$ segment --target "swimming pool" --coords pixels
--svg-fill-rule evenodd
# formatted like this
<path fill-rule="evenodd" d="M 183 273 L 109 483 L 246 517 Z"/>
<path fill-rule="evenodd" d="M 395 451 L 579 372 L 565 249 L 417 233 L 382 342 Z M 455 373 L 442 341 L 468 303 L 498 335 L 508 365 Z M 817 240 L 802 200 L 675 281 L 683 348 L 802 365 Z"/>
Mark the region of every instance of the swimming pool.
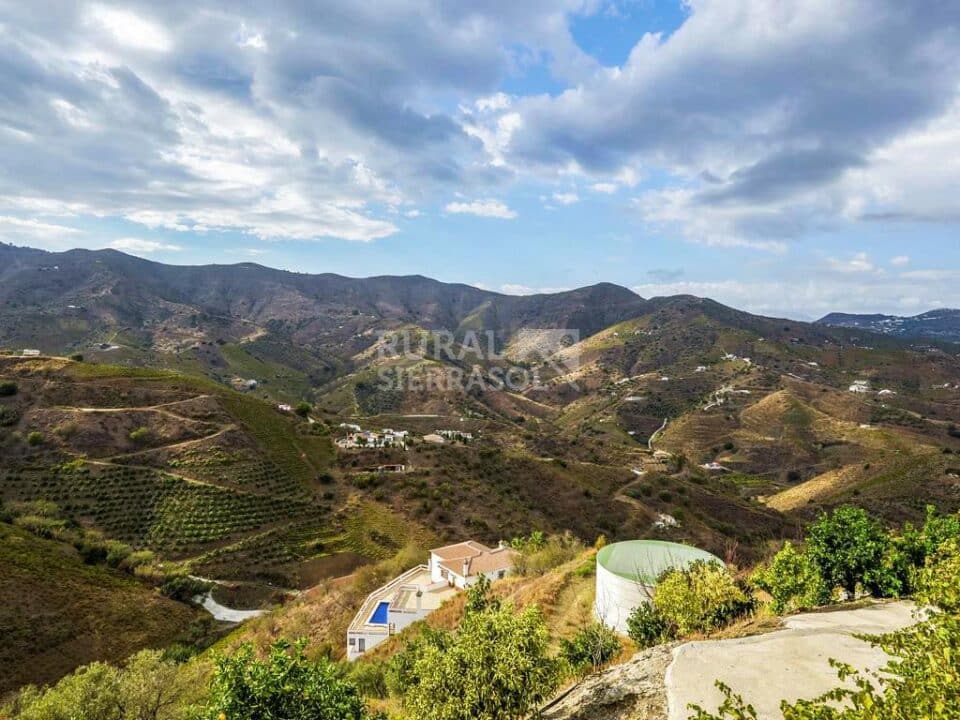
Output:
<path fill-rule="evenodd" d="M 387 624 L 388 616 L 389 602 L 380 602 L 368 621 L 372 624 Z"/>

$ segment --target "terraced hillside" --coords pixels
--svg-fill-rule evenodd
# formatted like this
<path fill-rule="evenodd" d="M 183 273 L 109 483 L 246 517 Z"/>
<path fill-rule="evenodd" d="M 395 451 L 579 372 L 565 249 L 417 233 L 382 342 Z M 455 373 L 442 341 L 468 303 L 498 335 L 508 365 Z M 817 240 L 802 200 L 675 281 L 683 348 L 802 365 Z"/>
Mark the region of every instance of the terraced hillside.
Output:
<path fill-rule="evenodd" d="M 329 480 L 327 471 L 333 456 L 329 438 L 314 427 L 253 398 L 236 394 L 208 381 L 164 372 L 121 368 L 48 358 L 34 360 L 1 358 L 0 376 L 17 390 L 2 400 L 6 421 L 2 436 L 4 459 L 0 467 L 0 494 L 6 502 L 52 501 L 68 521 L 178 563 L 200 575 L 216 568 L 219 577 L 299 586 L 299 566 L 341 550 L 350 491 Z M 275 552 L 254 558 L 234 551 L 255 542 L 275 545 Z"/>

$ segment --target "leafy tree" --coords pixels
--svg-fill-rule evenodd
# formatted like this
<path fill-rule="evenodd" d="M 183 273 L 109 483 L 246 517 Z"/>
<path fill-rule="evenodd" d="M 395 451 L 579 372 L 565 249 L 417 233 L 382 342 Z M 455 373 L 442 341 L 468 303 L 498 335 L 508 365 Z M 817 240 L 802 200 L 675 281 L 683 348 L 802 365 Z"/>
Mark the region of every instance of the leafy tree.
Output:
<path fill-rule="evenodd" d="M 919 571 L 917 579 L 917 596 L 920 601 L 939 607 L 947 612 L 960 613 L 960 540 L 951 540 L 944 544 L 936 554 L 928 559 L 926 566 Z"/>
<path fill-rule="evenodd" d="M 408 715 L 419 720 L 508 720 L 525 717 L 552 693 L 560 680 L 560 663 L 548 654 L 549 636 L 543 617 L 536 607 L 528 607 L 519 613 L 508 607 L 468 613 L 459 628 L 443 646 L 434 643 L 424 644 L 413 666 L 414 682 L 409 684 L 404 703 Z"/>
<path fill-rule="evenodd" d="M 173 720 L 181 718 L 202 689 L 197 667 L 183 668 L 165 660 L 161 651 L 145 650 L 131 657 L 123 667 L 114 667 L 100 661 L 82 667 L 50 688 L 42 689 L 30 686 L 20 691 L 9 705 L 0 711 L 0 717 L 9 717 L 13 720 Z"/>
<path fill-rule="evenodd" d="M 908 523 L 904 527 L 900 543 L 904 553 L 908 556 L 911 563 L 918 567 L 923 566 L 927 558 L 935 555 L 940 547 L 950 540 L 960 540 L 960 514 L 940 515 L 934 505 L 927 505 L 925 521 L 921 530 Z"/>
<path fill-rule="evenodd" d="M 778 614 L 790 611 L 814 608 L 829 601 L 829 589 L 821 576 L 819 566 L 805 553 L 797 549 L 788 541 L 774 557 L 767 567 L 759 569 L 752 577 L 753 583 L 773 596 L 772 609 Z"/>
<path fill-rule="evenodd" d="M 746 595 L 726 569 L 716 562 L 697 561 L 684 570 L 674 570 L 667 573 L 660 579 L 654 592 L 654 603 L 658 612 L 681 635 L 697 632 L 706 632 L 724 625 L 736 617 L 748 611 L 751 605 Z"/>
<path fill-rule="evenodd" d="M 561 639 L 561 653 L 563 657 L 575 672 L 584 674 L 590 671 L 595 671 L 605 665 L 621 651 L 622 644 L 615 632 L 600 622 L 593 622 L 580 629 L 572 639 Z"/>
<path fill-rule="evenodd" d="M 843 506 L 828 514 L 822 514 L 810 528 L 807 537 L 807 552 L 811 560 L 818 566 L 825 581 L 830 588 L 839 587 L 853 595 L 860 584 L 874 593 L 884 595 L 895 594 L 899 582 L 891 561 L 891 540 L 879 522 L 862 509 L 850 506 Z"/>
<path fill-rule="evenodd" d="M 631 612 L 627 619 L 628 636 L 642 649 L 651 647 L 671 641 L 674 637 L 671 627 L 666 620 L 659 612 L 652 603 L 642 603 Z"/>
<path fill-rule="evenodd" d="M 294 411 L 299 417 L 306 418 L 312 410 L 312 406 L 309 402 L 305 401 L 300 401 L 295 407 Z"/>
<path fill-rule="evenodd" d="M 340 678 L 334 665 L 325 659 L 310 662 L 304 654 L 305 640 L 295 644 L 280 640 L 275 642 L 265 660 L 255 659 L 251 644 L 243 644 L 233 656 L 220 655 L 216 661 L 216 671 L 204 716 L 210 720 L 227 719 L 246 720 L 361 720 L 366 717 L 364 705 L 356 687 Z"/>
<path fill-rule="evenodd" d="M 18 387 L 16 383 L 12 381 L 4 381 L 0 383 L 0 396 L 11 396 L 16 395 L 18 391 Z"/>
<path fill-rule="evenodd" d="M 450 644 L 452 637 L 449 633 L 426 626 L 418 637 L 407 643 L 404 649 L 391 658 L 386 674 L 386 681 L 389 691 L 394 695 L 403 697 L 419 680 L 416 671 L 416 664 L 428 646 L 436 648 L 442 652 Z"/>
<path fill-rule="evenodd" d="M 501 606 L 500 600 L 492 595 L 491 589 L 492 585 L 491 580 L 482 573 L 478 577 L 477 582 L 467 589 L 465 607 L 465 613 L 477 612 L 481 612 L 489 610 L 499 610 Z"/>

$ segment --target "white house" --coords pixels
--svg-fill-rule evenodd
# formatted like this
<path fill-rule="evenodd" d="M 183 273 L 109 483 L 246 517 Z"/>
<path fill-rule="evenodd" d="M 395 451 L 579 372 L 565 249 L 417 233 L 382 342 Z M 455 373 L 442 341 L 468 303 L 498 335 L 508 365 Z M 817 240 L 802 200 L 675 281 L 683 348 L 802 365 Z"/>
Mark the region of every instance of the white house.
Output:
<path fill-rule="evenodd" d="M 432 550 L 429 563 L 431 578 L 434 582 L 445 582 L 457 588 L 464 589 L 476 583 L 481 574 L 493 580 L 502 579 L 513 569 L 518 552 L 501 544 L 497 549 L 489 548 L 480 543 L 471 540 Z"/>
<path fill-rule="evenodd" d="M 849 392 L 860 394 L 864 393 L 868 393 L 870 390 L 869 382 L 866 380 L 858 380 L 849 386 Z"/>
<path fill-rule="evenodd" d="M 505 577 L 513 568 L 518 552 L 502 546 L 494 550 L 472 540 L 431 550 L 429 564 L 414 567 L 369 594 L 347 630 L 347 660 L 352 661 L 413 623 L 426 617 L 459 591 L 473 585 L 482 574 L 494 581 Z"/>
<path fill-rule="evenodd" d="M 39 349 L 22 349 L 22 357 L 37 357 L 41 354 Z"/>
<path fill-rule="evenodd" d="M 457 590 L 446 583 L 432 581 L 430 571 L 426 565 L 419 565 L 402 574 L 390 582 L 374 591 L 368 596 L 348 628 L 347 635 L 347 659 L 352 662 L 366 652 L 413 623 L 424 618 L 438 608 L 448 599 L 457 594 Z"/>

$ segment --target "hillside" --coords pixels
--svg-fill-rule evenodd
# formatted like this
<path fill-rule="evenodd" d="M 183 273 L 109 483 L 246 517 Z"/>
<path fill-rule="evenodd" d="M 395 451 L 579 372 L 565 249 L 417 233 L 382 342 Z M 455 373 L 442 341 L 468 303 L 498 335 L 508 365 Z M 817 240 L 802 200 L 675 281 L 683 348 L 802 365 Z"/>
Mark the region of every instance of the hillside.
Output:
<path fill-rule="evenodd" d="M 200 613 L 189 606 L 163 597 L 136 580 L 119 572 L 85 564 L 75 550 L 53 541 L 42 539 L 9 525 L 0 524 L 0 631 L 4 639 L 0 652 L 0 696 L 22 684 L 53 682 L 79 665 L 98 660 L 118 662 L 143 647 L 164 647 L 176 640 L 186 640 L 192 622 L 200 618 Z"/>
<path fill-rule="evenodd" d="M 581 541 L 657 538 L 691 543 L 733 562 L 751 564 L 819 511 L 850 502 L 867 507 L 890 524 L 921 519 L 929 501 L 948 511 L 960 508 L 960 361 L 955 346 L 756 316 L 688 295 L 644 300 L 624 289 L 603 284 L 564 293 L 517 298 L 418 277 L 355 279 L 287 273 L 251 265 L 175 268 L 108 251 L 53 254 L 2 246 L 0 294 L 0 383 L 13 390 L 0 397 L 0 498 L 16 522 L 151 554 L 143 574 L 156 580 L 189 574 L 224 582 L 213 591 L 222 600 L 260 608 L 306 590 L 324 608 L 328 628 L 355 612 L 357 598 L 328 593 L 343 578 L 415 548 L 472 538 L 491 544 L 533 532 L 570 533 Z M 429 338 L 446 331 L 448 346 L 419 354 L 384 352 L 394 334 Z M 379 448 L 353 442 L 354 428 L 403 432 L 404 441 Z M 490 381 L 511 368 L 535 375 L 536 381 L 516 388 Z M 491 332 L 496 353 L 476 348 L 468 331 Z M 577 330 L 557 343 L 549 329 Z M 51 353 L 21 358 L 24 345 Z M 288 406 L 309 401 L 299 416 Z M 39 506 L 48 514 L 29 520 Z"/>

